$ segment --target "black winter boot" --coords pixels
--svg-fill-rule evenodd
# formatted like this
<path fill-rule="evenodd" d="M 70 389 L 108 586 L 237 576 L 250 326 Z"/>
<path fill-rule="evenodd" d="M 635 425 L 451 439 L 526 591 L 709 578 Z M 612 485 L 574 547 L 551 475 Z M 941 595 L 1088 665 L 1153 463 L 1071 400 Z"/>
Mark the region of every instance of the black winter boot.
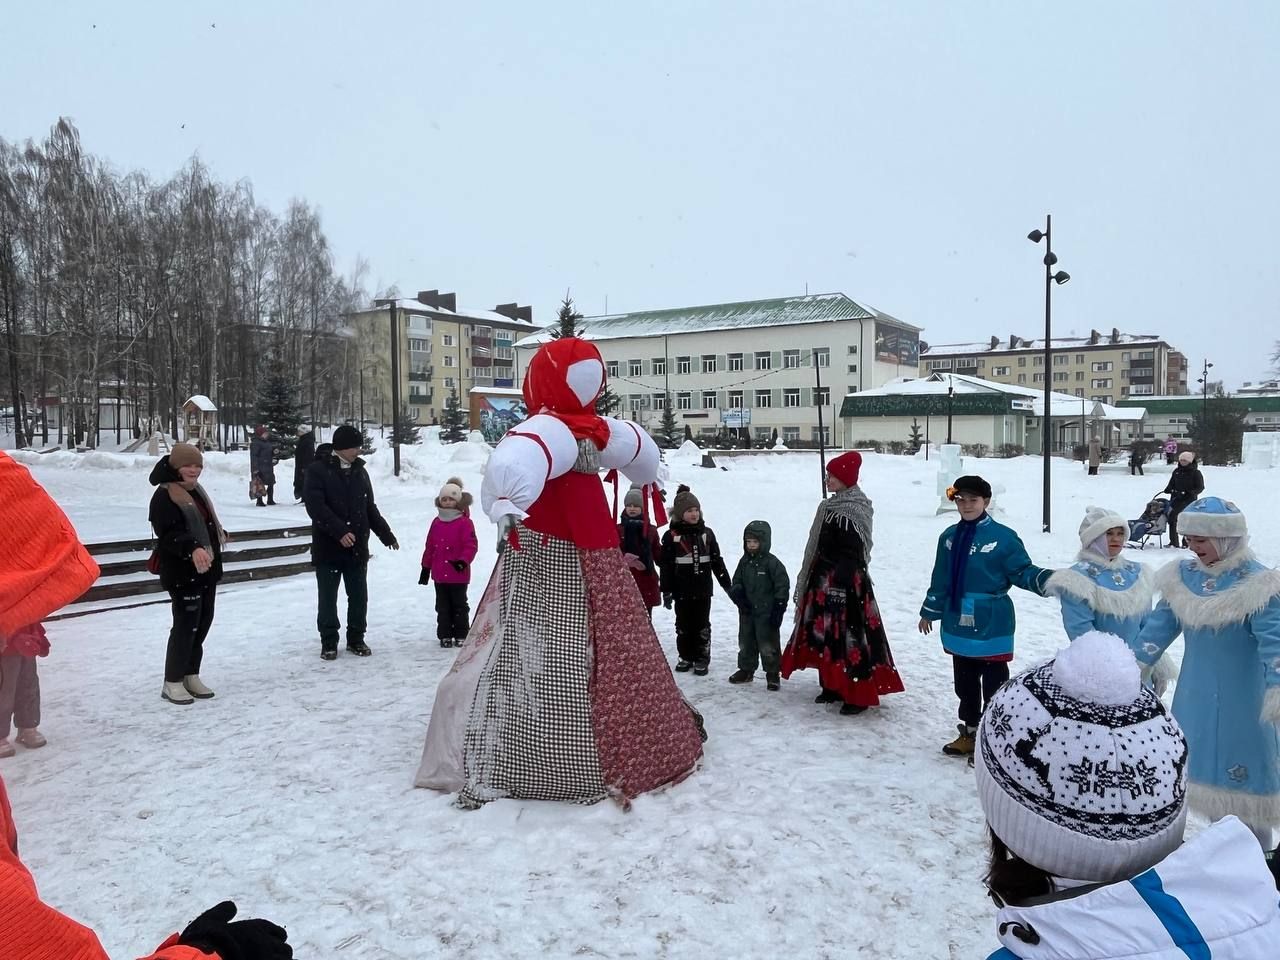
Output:
<path fill-rule="evenodd" d="M 778 691 L 780 688 L 780 673 L 766 673 L 766 685 L 768 691 Z"/>
<path fill-rule="evenodd" d="M 751 683 L 754 678 L 754 672 L 741 669 L 737 669 L 728 679 L 729 684 L 742 684 Z"/>

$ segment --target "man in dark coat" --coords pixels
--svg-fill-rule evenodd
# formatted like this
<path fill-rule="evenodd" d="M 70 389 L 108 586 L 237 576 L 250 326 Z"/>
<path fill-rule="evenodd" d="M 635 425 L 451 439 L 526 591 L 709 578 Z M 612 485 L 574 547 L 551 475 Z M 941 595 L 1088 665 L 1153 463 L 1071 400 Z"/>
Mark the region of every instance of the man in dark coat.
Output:
<path fill-rule="evenodd" d="M 294 489 L 294 496 L 296 501 L 302 500 L 306 470 L 315 459 L 315 437 L 313 429 L 304 424 L 298 427 L 298 438 L 295 446 Z"/>
<path fill-rule="evenodd" d="M 305 475 L 304 498 L 307 511 L 313 522 L 311 551 L 318 584 L 318 606 L 317 625 L 321 639 L 323 660 L 336 660 L 340 624 L 337 612 L 338 584 L 343 583 L 348 600 L 346 642 L 348 651 L 358 656 L 370 656 L 371 650 L 365 643 L 367 604 L 367 567 L 371 531 L 388 549 L 399 550 L 398 542 L 376 505 L 372 485 L 359 454 L 363 442 L 359 431 L 348 424 L 335 429 L 332 445 L 321 445 Z"/>
<path fill-rule="evenodd" d="M 274 446 L 268 436 L 268 428 L 264 425 L 258 427 L 250 444 L 251 478 L 257 480 L 265 489 L 267 500 L 265 504 L 260 493 L 255 504 L 260 507 L 267 505 L 275 505 L 274 496 L 275 477 L 274 472 L 275 455 Z"/>

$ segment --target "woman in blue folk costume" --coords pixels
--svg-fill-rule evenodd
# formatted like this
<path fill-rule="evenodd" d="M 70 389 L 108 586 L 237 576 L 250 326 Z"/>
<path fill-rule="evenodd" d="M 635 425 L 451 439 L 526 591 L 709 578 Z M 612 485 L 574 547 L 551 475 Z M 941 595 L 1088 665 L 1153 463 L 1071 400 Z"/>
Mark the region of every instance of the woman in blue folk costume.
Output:
<path fill-rule="evenodd" d="M 1141 663 L 1152 664 L 1181 632 L 1184 638 L 1183 665 L 1172 709 L 1189 742 L 1189 801 L 1193 810 L 1213 820 L 1232 814 L 1248 825 L 1265 849 L 1272 849 L 1272 828 L 1280 822 L 1280 599 L 1280 572 L 1265 567 L 1249 549 L 1246 518 L 1234 504 L 1213 496 L 1196 500 L 1181 513 L 1180 530 L 1195 557 L 1171 563 L 1157 573 L 1156 585 L 1163 598 L 1131 645 Z"/>
<path fill-rule="evenodd" d="M 972 756 L 976 729 L 986 703 L 1009 677 L 1009 662 L 1013 659 L 1015 622 L 1014 606 L 1007 593 L 1014 586 L 1043 596 L 1052 571 L 1033 565 L 1017 532 L 993 520 L 987 513 L 992 494 L 990 484 L 980 476 L 962 476 L 948 490 L 948 498 L 956 504 L 961 520 L 940 534 L 931 583 L 920 612 L 919 632 L 928 635 L 934 621 L 941 621 L 941 639 L 944 650 L 953 657 L 954 686 L 959 702 L 958 736 L 941 749 L 949 756 Z"/>
<path fill-rule="evenodd" d="M 1073 641 L 1087 632 L 1098 631 L 1113 634 L 1129 642 L 1135 640 L 1152 611 L 1155 591 L 1155 578 L 1152 569 L 1122 556 L 1128 533 L 1128 522 L 1116 512 L 1090 505 L 1080 526 L 1081 549 L 1072 567 L 1055 572 L 1048 582 L 1048 592 L 1059 597 L 1063 622 L 1068 638 Z M 1145 673 L 1159 696 L 1176 673 L 1165 656 Z"/>

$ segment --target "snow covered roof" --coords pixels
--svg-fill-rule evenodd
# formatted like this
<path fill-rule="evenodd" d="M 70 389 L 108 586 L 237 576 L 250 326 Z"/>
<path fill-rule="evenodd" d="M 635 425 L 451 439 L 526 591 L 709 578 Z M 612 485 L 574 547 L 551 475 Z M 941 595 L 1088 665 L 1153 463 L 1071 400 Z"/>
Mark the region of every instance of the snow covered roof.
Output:
<path fill-rule="evenodd" d="M 398 298 L 396 302 L 398 309 L 443 317 L 478 321 L 490 324 L 511 326 L 532 330 L 537 328 L 535 324 L 521 320 L 514 320 L 510 317 L 493 311 L 462 308 L 451 310 L 444 307 L 432 307 L 414 298 Z M 380 306 L 368 309 L 381 309 Z"/>
<path fill-rule="evenodd" d="M 471 394 L 476 394 L 498 396 L 523 396 L 523 390 L 518 388 L 474 386 L 467 391 Z"/>
<path fill-rule="evenodd" d="M 216 412 L 218 408 L 209 398 L 203 395 L 194 395 L 184 402 L 184 407 L 188 405 L 193 405 L 203 412 Z"/>
<path fill-rule="evenodd" d="M 882 387 L 848 394 L 846 401 L 859 401 L 848 405 L 850 409 L 856 408 L 861 400 L 873 400 L 878 397 L 917 398 L 947 396 L 950 390 L 953 397 L 990 397 L 1018 401 L 1012 408 L 1029 416 L 1043 416 L 1045 392 L 1028 387 L 994 382 L 970 376 L 940 372 L 924 378 L 900 378 L 890 381 Z M 1140 407 L 1120 407 L 1054 391 L 1051 395 L 1051 416 L 1055 418 L 1079 418 L 1084 409 L 1086 419 L 1137 421 L 1145 418 L 1146 410 Z"/>
<path fill-rule="evenodd" d="M 580 323 L 580 336 L 588 340 L 599 340 L 673 335 L 769 326 L 779 326 L 848 320 L 876 319 L 917 332 L 921 329 L 868 306 L 856 302 L 842 293 L 823 294 L 655 310 L 584 318 Z M 550 325 L 537 334 L 524 338 L 517 343 L 516 347 L 533 347 L 550 339 Z"/>
<path fill-rule="evenodd" d="M 1024 338 L 1013 335 L 1006 339 L 992 337 L 988 341 L 946 344 L 921 344 L 921 359 L 962 355 L 982 355 L 1015 352 L 1044 351 L 1044 339 Z M 1112 348 L 1118 346 L 1168 343 L 1162 338 L 1151 334 L 1126 334 L 1114 329 L 1111 334 L 1100 334 L 1093 330 L 1088 337 L 1077 337 L 1051 338 L 1050 349 L 1067 351 L 1084 348 Z"/>

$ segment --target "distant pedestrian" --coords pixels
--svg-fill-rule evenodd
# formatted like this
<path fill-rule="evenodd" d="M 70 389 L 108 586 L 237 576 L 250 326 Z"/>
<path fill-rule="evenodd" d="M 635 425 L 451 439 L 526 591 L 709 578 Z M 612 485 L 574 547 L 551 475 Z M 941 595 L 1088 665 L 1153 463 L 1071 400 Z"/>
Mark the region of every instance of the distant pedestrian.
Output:
<path fill-rule="evenodd" d="M 169 454 L 161 458 L 151 472 L 150 481 L 157 488 L 150 502 L 149 519 L 157 541 L 156 555 L 161 585 L 170 594 L 173 620 L 167 647 L 162 698 L 176 704 L 190 705 L 194 698 L 209 699 L 215 695 L 200 679 L 204 642 L 213 623 L 216 586 L 223 572 L 223 549 L 227 539 L 210 498 L 198 481 L 203 467 L 203 454 L 193 445 L 176 442 Z"/>
<path fill-rule="evenodd" d="M 1136 439 L 1131 443 L 1129 461 L 1130 465 L 1131 475 L 1135 475 L 1144 476 L 1143 466 L 1146 459 L 1146 450 L 1142 441 Z"/>
<path fill-rule="evenodd" d="M 1163 452 L 1165 456 L 1166 463 L 1170 465 L 1174 464 L 1178 454 L 1178 442 L 1170 435 L 1163 445 Z"/>
<path fill-rule="evenodd" d="M 437 636 L 441 647 L 462 647 L 469 631 L 468 587 L 471 579 L 471 565 L 477 553 L 477 536 L 469 513 L 473 500 L 472 495 L 462 489 L 462 480 L 451 477 L 441 488 L 435 502 L 438 514 L 430 526 L 421 563 L 420 584 L 425 585 L 434 577 L 435 583 L 437 626 Z"/>
<path fill-rule="evenodd" d="M 337 594 L 340 583 L 345 587 L 347 599 L 346 648 L 352 654 L 364 657 L 373 653 L 365 642 L 368 597 L 367 578 L 370 533 L 374 533 L 387 548 L 398 551 L 399 543 L 376 506 L 372 484 L 359 455 L 363 441 L 359 430 L 347 424 L 335 429 L 330 451 L 321 446 L 305 477 L 304 496 L 307 511 L 312 521 L 312 563 L 316 572 L 318 595 L 317 627 L 321 638 L 321 658 L 335 660 L 341 626 L 337 612 Z"/>
<path fill-rule="evenodd" d="M 1090 438 L 1088 446 L 1088 474 L 1091 476 L 1097 476 L 1102 459 L 1102 445 L 1099 437 L 1094 436 Z"/>
<path fill-rule="evenodd" d="M 1205 487 L 1205 481 L 1196 461 L 1196 454 L 1192 451 L 1184 451 L 1178 455 L 1178 464 L 1173 471 L 1167 484 L 1162 492 L 1170 495 L 1170 512 L 1168 524 L 1168 541 L 1170 546 L 1177 547 L 1187 546 L 1178 535 L 1178 519 L 1183 510 L 1200 497 Z"/>
<path fill-rule="evenodd" d="M 304 484 L 306 470 L 314 460 L 316 448 L 314 429 L 304 424 L 298 427 L 298 438 L 295 445 L 294 462 L 294 495 L 295 501 L 302 501 Z"/>
<path fill-rule="evenodd" d="M 268 505 L 275 505 L 274 496 L 275 475 L 274 470 L 275 457 L 274 446 L 269 438 L 268 429 L 264 424 L 255 430 L 255 435 L 250 444 L 251 482 L 257 484 L 256 505 L 260 507 Z M 263 499 L 264 494 L 267 498 L 265 505 Z"/>

